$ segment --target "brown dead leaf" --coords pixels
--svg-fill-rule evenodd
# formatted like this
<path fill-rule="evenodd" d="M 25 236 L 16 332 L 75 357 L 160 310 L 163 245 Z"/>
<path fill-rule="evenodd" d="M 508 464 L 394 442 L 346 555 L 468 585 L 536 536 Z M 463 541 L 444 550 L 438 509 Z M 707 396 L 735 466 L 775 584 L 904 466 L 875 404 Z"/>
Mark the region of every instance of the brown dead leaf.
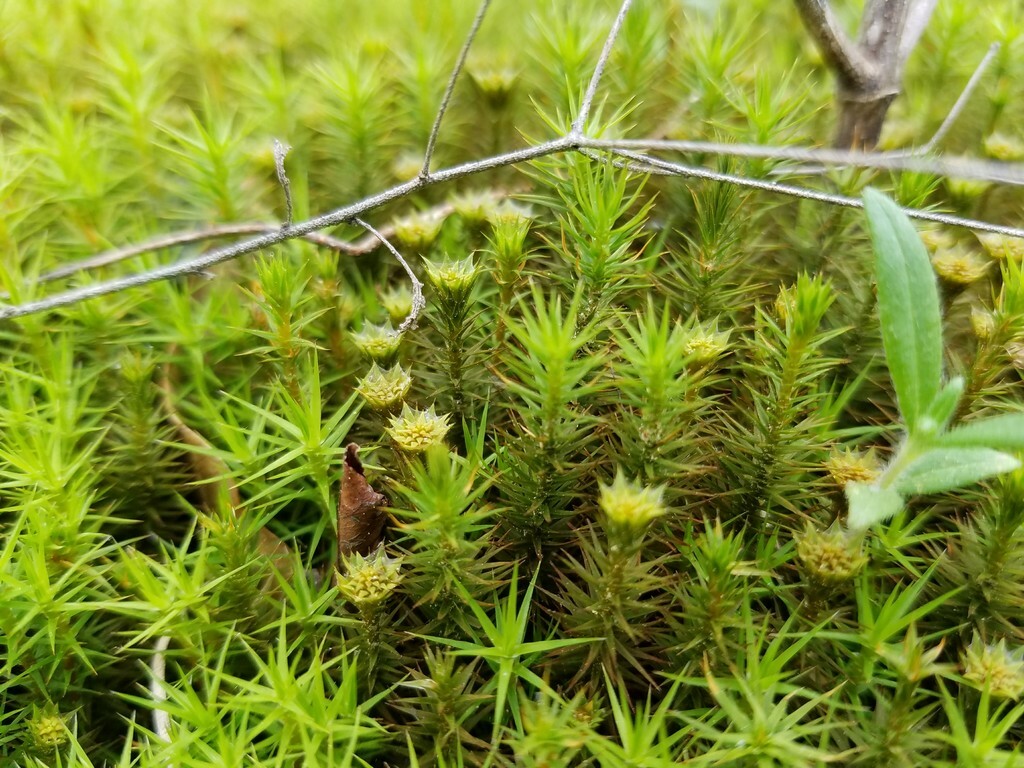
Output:
<path fill-rule="evenodd" d="M 362 464 L 358 457 L 359 445 L 351 442 L 346 448 L 338 508 L 338 537 L 339 569 L 341 556 L 355 553 L 366 555 L 381 541 L 387 513 L 381 508 L 387 504 L 387 498 L 375 491 L 366 480 Z"/>

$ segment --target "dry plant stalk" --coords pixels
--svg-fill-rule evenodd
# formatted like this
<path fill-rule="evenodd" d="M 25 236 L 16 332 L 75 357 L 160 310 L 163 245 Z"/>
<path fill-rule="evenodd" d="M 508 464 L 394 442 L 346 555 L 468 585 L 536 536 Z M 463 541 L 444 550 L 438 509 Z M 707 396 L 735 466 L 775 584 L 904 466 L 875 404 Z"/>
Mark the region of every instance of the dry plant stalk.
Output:
<path fill-rule="evenodd" d="M 161 389 L 163 407 L 167 418 L 181 443 L 194 450 L 187 451 L 187 457 L 203 509 L 209 514 L 226 500 L 236 516 L 241 517 L 246 511 L 237 487 L 228 480 L 229 470 L 225 462 L 213 453 L 213 446 L 197 431 L 184 422 L 175 404 L 175 395 L 171 377 L 171 364 L 167 363 L 162 367 L 157 386 Z M 261 555 L 269 559 L 283 579 L 290 580 L 293 575 L 289 549 L 283 541 L 266 527 L 262 527 L 258 533 L 257 548 Z"/>

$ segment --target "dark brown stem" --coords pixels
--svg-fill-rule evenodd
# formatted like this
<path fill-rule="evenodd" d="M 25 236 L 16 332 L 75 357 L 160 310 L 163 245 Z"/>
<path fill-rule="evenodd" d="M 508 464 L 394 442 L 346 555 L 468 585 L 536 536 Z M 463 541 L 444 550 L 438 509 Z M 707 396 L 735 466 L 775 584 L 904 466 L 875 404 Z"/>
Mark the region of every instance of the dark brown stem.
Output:
<path fill-rule="evenodd" d="M 794 0 L 804 25 L 815 40 L 824 58 L 837 77 L 838 126 L 835 142 L 836 147 L 856 149 L 873 149 L 879 141 L 887 112 L 900 91 L 905 63 L 928 21 L 934 6 L 932 0 L 869 0 L 863 14 L 857 41 L 854 45 L 838 22 L 827 0 Z"/>

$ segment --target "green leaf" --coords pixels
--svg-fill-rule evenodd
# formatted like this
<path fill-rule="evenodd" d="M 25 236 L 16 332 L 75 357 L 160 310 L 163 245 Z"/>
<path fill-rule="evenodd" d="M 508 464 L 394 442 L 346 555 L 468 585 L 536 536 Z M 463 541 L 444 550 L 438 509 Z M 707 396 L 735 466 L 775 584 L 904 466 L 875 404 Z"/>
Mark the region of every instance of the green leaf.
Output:
<path fill-rule="evenodd" d="M 934 422 L 937 432 L 941 432 L 948 426 L 954 415 L 964 389 L 964 379 L 960 377 L 955 377 L 946 383 L 932 402 L 928 410 L 927 416 Z"/>
<path fill-rule="evenodd" d="M 1017 469 L 1021 464 L 1014 456 L 988 448 L 974 447 L 940 448 L 929 450 L 907 467 L 894 481 L 894 487 L 902 494 L 919 494 L 945 491 L 969 485 L 992 476 Z"/>
<path fill-rule="evenodd" d="M 941 379 L 942 353 L 941 320 L 937 282 L 924 246 L 908 218 L 892 200 L 877 191 L 867 189 L 864 193 L 864 204 L 876 259 L 879 313 L 884 349 L 900 409 L 909 431 L 913 434 L 920 418 L 928 410 L 939 391 Z"/>
<path fill-rule="evenodd" d="M 952 430 L 941 437 L 940 444 L 945 447 L 984 447 L 1008 450 L 1024 450 L 1024 413 L 1010 413 L 972 422 Z"/>
<path fill-rule="evenodd" d="M 852 530 L 864 530 L 893 516 L 903 508 L 903 499 L 899 492 L 891 487 L 882 487 L 877 485 L 853 481 L 846 484 L 845 491 L 848 502 L 848 527 Z"/>

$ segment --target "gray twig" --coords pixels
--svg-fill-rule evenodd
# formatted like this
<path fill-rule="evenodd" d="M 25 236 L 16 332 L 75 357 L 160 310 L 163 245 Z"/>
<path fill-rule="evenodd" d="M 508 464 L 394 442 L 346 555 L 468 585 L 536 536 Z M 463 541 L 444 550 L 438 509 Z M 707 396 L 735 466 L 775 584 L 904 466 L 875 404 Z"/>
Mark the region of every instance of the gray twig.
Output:
<path fill-rule="evenodd" d="M 277 177 L 283 191 L 286 207 L 286 215 L 283 227 L 286 229 L 291 226 L 293 219 L 293 207 L 290 183 L 285 168 L 284 162 L 288 152 L 292 148 L 288 145 L 283 144 L 278 140 L 274 138 L 273 145 L 273 152 Z"/>
<path fill-rule="evenodd" d="M 926 28 L 937 4 L 938 0 L 911 0 L 911 4 L 907 10 L 903 33 L 900 40 L 897 52 L 898 60 L 898 65 L 902 70 Z"/>
<path fill-rule="evenodd" d="M 927 154 L 933 151 L 946 135 L 965 108 L 971 96 L 1000 49 L 1000 43 L 993 43 L 986 54 L 981 60 L 945 119 L 930 140 L 920 147 L 911 150 L 911 154 Z"/>
<path fill-rule="evenodd" d="M 206 253 L 198 257 L 159 267 L 145 272 L 113 279 L 17 305 L 0 307 L 0 320 L 8 319 L 46 311 L 116 292 L 180 276 L 204 272 L 211 267 L 294 238 L 304 237 L 319 230 L 350 222 L 363 214 L 432 185 L 574 149 L 609 149 L 597 140 L 569 135 L 534 146 L 455 166 L 433 173 L 427 180 L 420 177 L 331 212 L 295 224 L 287 230 L 272 230 L 254 238 Z M 768 181 L 761 181 L 672 163 L 618 149 L 612 151 L 620 156 L 649 166 L 645 171 L 652 169 L 670 174 L 697 177 L 848 207 L 860 207 L 860 200 Z M 1015 237 L 1024 237 L 1024 230 L 965 218 L 905 208 L 909 216 L 979 231 L 993 232 Z"/>
<path fill-rule="evenodd" d="M 50 310 L 123 290 L 190 274 L 201 273 L 216 265 L 320 230 L 350 222 L 355 218 L 395 200 L 404 198 L 428 186 L 527 161 L 574 148 L 574 140 L 568 136 L 541 144 L 454 166 L 432 174 L 428 179 L 419 177 L 325 214 L 295 224 L 287 229 L 275 229 L 253 238 L 205 253 L 198 257 L 158 267 L 154 269 L 55 294 L 35 301 L 0 307 L 0 320 L 18 317 Z"/>
<path fill-rule="evenodd" d="M 458 78 L 463 68 L 470 49 L 492 0 L 482 0 L 469 32 L 460 51 L 458 58 L 449 78 L 440 106 L 434 120 L 428 141 L 423 165 L 420 172 L 420 178 L 429 178 L 430 173 L 429 168 L 435 149 L 437 139 L 441 125 Z"/>
<path fill-rule="evenodd" d="M 697 178 L 765 191 L 850 208 L 863 208 L 863 202 L 857 198 L 822 192 L 776 182 L 753 179 L 715 171 L 701 167 L 688 166 L 670 162 L 629 151 L 612 149 L 609 154 L 632 162 L 624 166 L 642 173 Z M 929 221 L 950 226 L 962 227 L 977 231 L 991 232 L 1013 237 L 1024 238 L 1024 229 L 994 224 L 947 214 L 910 208 L 903 208 L 904 213 L 915 219 Z M 586 152 L 585 143 L 582 151 Z"/>
<path fill-rule="evenodd" d="M 651 151 L 671 151 L 697 154 L 701 153 L 718 155 L 813 163 L 827 165 L 901 170 L 997 182 L 1012 185 L 1024 185 L 1024 164 L 962 158 L 931 158 L 919 157 L 925 152 L 924 148 L 903 152 L 869 152 L 850 150 L 794 147 L 773 147 L 764 145 L 646 139 L 622 139 L 606 140 L 584 139 L 583 145 L 596 149 L 617 149 Z"/>
<path fill-rule="evenodd" d="M 425 301 L 422 290 L 423 286 L 408 263 L 397 249 L 377 230 L 364 220 L 357 218 L 353 218 L 353 222 L 364 228 L 378 239 L 396 258 L 404 268 L 412 283 L 412 304 L 409 314 L 400 325 L 396 332 L 400 334 L 411 328 L 415 328 L 418 317 L 425 306 Z"/>
<path fill-rule="evenodd" d="M 876 75 L 874 64 L 864 56 L 845 32 L 827 0 L 794 0 L 807 30 L 815 39 L 823 56 L 829 65 L 846 82 L 865 88 Z"/>
<path fill-rule="evenodd" d="M 233 236 L 266 233 L 282 229 L 279 225 L 254 222 L 222 225 L 200 230 L 193 230 L 162 236 L 130 246 L 108 250 L 87 258 L 66 263 L 37 277 L 36 283 L 41 284 L 64 278 L 76 273 L 95 269 L 117 263 L 146 253 L 192 243 Z M 320 232 L 310 232 L 300 237 L 317 245 L 351 255 L 360 255 L 372 249 L 359 242 L 351 244 Z"/>
<path fill-rule="evenodd" d="M 607 64 L 610 55 L 633 0 L 624 0 L 608 34 L 579 109 L 576 119 L 572 122 L 571 135 L 582 135 L 585 124 L 588 118 L 597 89 Z"/>
<path fill-rule="evenodd" d="M 76 273 L 108 266 L 146 253 L 192 243 L 240 235 L 268 233 L 281 229 L 279 225 L 252 222 L 223 225 L 200 230 L 193 230 L 162 236 L 130 246 L 108 250 L 90 257 L 66 263 L 35 278 L 35 284 L 42 284 L 64 278 Z M 320 232 L 310 232 L 300 236 L 305 240 L 322 247 L 352 256 L 366 255 L 380 247 L 380 242 L 374 235 L 368 235 L 353 242 L 347 242 Z M 456 208 L 450 203 L 442 203 L 420 214 L 435 219 L 443 219 L 450 215 Z M 396 227 L 392 224 L 380 229 L 386 238 L 392 238 Z M 496 200 L 509 195 L 508 191 L 499 189 L 491 191 Z M 9 298 L 6 294 L 0 294 L 0 299 Z"/>

